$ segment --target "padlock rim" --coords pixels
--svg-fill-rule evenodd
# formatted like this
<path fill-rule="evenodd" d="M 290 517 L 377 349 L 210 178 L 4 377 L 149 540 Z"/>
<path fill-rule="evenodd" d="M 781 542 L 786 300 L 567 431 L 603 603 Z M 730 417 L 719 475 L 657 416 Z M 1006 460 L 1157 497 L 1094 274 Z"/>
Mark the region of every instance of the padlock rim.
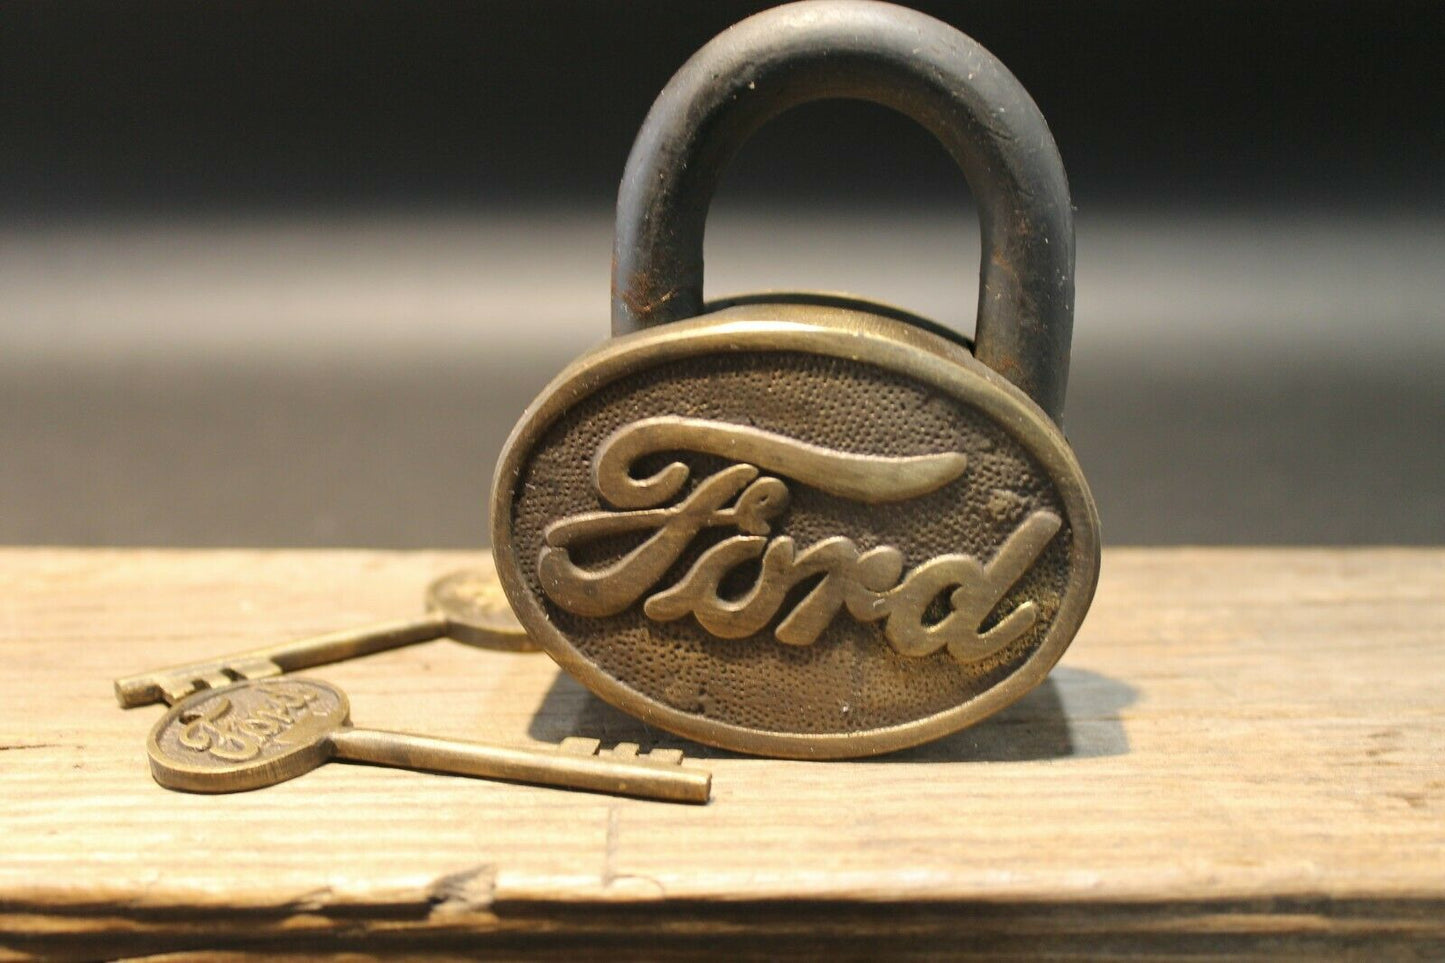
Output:
<path fill-rule="evenodd" d="M 902 322 L 860 310 L 810 304 L 757 302 L 739 304 L 693 319 L 650 328 L 610 339 L 567 366 L 523 413 L 505 443 L 495 471 L 490 505 L 492 548 L 502 586 L 516 614 L 540 648 L 598 697 L 647 723 L 704 744 L 750 754 L 799 759 L 837 759 L 880 754 L 912 747 L 960 730 L 1007 707 L 1041 684 L 1073 640 L 1092 602 L 1101 565 L 1098 511 L 1081 469 L 1061 430 L 1024 392 L 955 343 Z M 552 622 L 524 580 L 513 547 L 512 510 L 516 486 L 533 447 L 571 406 L 617 380 L 660 365 L 708 353 L 755 351 L 811 353 L 870 364 L 932 386 L 993 420 L 1017 440 L 1048 474 L 1063 503 L 1072 534 L 1069 587 L 1042 642 L 1005 680 L 955 707 L 909 722 L 853 733 L 782 733 L 703 718 L 674 708 L 611 677 L 580 652 Z"/>

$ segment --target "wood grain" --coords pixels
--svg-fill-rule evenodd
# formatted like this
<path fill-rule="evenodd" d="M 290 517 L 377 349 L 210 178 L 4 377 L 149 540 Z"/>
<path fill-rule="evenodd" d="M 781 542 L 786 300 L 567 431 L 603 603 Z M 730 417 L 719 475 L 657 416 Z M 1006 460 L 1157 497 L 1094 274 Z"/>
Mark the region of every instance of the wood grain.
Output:
<path fill-rule="evenodd" d="M 714 770 L 714 802 L 702 809 L 340 764 L 260 792 L 207 798 L 166 792 L 149 780 L 142 743 L 160 708 L 120 711 L 111 699 L 111 679 L 144 668 L 419 611 L 427 580 L 468 562 L 464 554 L 423 553 L 0 549 L 0 958 L 130 956 L 169 953 L 430 953 L 580 959 L 644 953 L 649 956 L 916 958 L 971 952 L 991 958 L 1260 954 L 1440 959 L 1445 947 L 1445 550 L 1118 550 L 1107 552 L 1096 605 L 1079 638 L 1046 685 L 995 719 L 927 747 L 863 763 L 758 761 L 688 746 Z M 357 724 L 519 744 L 554 742 L 569 734 L 677 745 L 595 700 L 542 656 L 484 652 L 444 640 L 313 671 L 349 691 Z"/>

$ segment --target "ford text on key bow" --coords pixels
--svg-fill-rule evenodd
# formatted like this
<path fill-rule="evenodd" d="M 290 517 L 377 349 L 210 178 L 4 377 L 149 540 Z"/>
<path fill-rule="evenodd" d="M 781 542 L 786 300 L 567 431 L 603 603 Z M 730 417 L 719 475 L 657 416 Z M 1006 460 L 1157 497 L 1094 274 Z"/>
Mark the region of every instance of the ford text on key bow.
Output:
<path fill-rule="evenodd" d="M 999 652 L 1032 628 L 1041 614 L 1033 601 L 1023 601 L 985 631 L 981 625 L 1038 558 L 1063 523 L 1055 513 L 1041 509 L 1025 517 L 986 564 L 964 553 L 935 556 L 905 574 L 902 552 L 886 544 L 865 550 L 843 535 L 826 538 L 800 550 L 788 535 L 768 536 L 789 505 L 790 491 L 779 475 L 834 495 L 870 504 L 906 501 L 943 488 L 967 471 L 967 456 L 954 452 L 904 457 L 880 457 L 836 451 L 749 426 L 666 415 L 633 422 L 612 433 L 600 444 L 591 468 L 599 496 L 619 510 L 578 513 L 549 525 L 538 559 L 538 572 L 545 594 L 563 610 L 589 618 L 617 615 L 651 592 L 642 611 L 657 622 L 693 617 L 709 634 L 722 639 L 748 638 L 764 630 L 778 614 L 793 586 L 823 577 L 779 622 L 773 634 L 780 643 L 802 647 L 814 643 L 842 608 L 862 622 L 883 621 L 885 639 L 903 656 L 927 656 L 944 648 L 961 663 L 975 662 Z M 663 507 L 681 492 L 692 471 L 683 462 L 673 462 L 646 478 L 634 478 L 630 469 L 639 458 L 662 452 L 689 452 L 723 457 L 737 462 L 703 479 L 675 505 Z M 569 551 L 599 539 L 631 534 L 646 536 L 640 545 L 613 561 L 589 569 L 574 562 Z M 656 591 L 658 582 L 701 532 L 718 527 L 738 532 L 705 550 L 676 584 Z M 738 598 L 724 598 L 720 586 L 729 573 L 749 563 L 759 563 L 757 578 Z M 931 604 L 947 592 L 948 612 L 937 621 L 925 617 Z"/>
<path fill-rule="evenodd" d="M 180 744 L 199 753 L 204 753 L 229 762 L 243 762 L 258 756 L 271 742 L 276 741 L 310 711 L 310 705 L 318 699 L 318 693 L 308 685 L 288 682 L 266 682 L 252 686 L 259 700 L 239 710 L 229 697 L 219 696 L 183 714 L 180 719 L 186 725 L 179 736 Z"/>

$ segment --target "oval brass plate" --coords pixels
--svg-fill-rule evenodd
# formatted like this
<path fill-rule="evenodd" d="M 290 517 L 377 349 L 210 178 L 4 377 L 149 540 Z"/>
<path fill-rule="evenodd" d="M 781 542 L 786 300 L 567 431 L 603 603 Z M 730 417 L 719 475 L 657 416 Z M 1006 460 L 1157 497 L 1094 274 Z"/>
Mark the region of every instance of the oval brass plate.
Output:
<path fill-rule="evenodd" d="M 750 753 L 805 758 L 855 757 L 907 747 L 956 730 L 1008 705 L 1042 680 L 1076 633 L 1094 593 L 1099 561 L 1098 517 L 1083 476 L 1062 434 L 1027 397 L 951 342 L 895 320 L 861 311 L 789 304 L 751 304 L 613 340 L 569 367 L 524 415 L 502 453 L 493 493 L 493 549 L 502 583 L 519 619 L 549 654 L 603 699 L 651 723 L 701 742 Z"/>

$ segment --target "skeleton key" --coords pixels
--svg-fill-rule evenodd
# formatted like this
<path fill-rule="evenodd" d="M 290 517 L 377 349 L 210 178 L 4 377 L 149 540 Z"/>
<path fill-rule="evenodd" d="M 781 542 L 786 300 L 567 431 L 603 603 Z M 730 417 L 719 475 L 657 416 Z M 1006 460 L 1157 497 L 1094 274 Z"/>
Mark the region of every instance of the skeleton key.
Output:
<path fill-rule="evenodd" d="M 227 793 L 257 789 L 294 778 L 332 759 L 576 789 L 673 802 L 706 803 L 710 795 L 711 773 L 681 766 L 681 752 L 661 749 L 642 756 L 631 743 L 599 758 L 595 740 L 570 740 L 557 751 L 538 751 L 351 727 L 348 702 L 344 692 L 325 682 L 304 678 L 245 681 L 193 694 L 171 708 L 150 733 L 148 750 L 153 778 L 165 788 L 196 793 Z"/>
<path fill-rule="evenodd" d="M 336 632 L 212 659 L 179 665 L 115 680 L 115 696 L 122 707 L 129 708 L 161 701 L 172 704 L 199 690 L 226 686 L 238 681 L 271 677 L 306 668 L 341 661 L 446 636 L 479 647 L 522 652 L 538 650 L 515 618 L 497 579 L 489 552 L 477 568 L 457 571 L 434 581 L 426 590 L 426 615 Z"/>

